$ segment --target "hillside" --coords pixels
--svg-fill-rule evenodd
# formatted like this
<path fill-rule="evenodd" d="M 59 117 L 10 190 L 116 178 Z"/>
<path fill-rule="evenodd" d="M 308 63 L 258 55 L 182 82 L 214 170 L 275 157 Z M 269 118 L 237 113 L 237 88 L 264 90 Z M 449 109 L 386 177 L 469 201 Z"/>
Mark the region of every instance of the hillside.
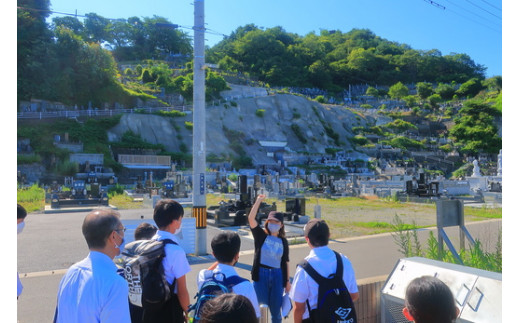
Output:
<path fill-rule="evenodd" d="M 338 142 L 345 151 L 353 148 L 349 140 L 353 135 L 351 128 L 357 126 L 364 126 L 368 123 L 364 117 L 349 110 L 343 106 L 323 105 L 299 96 L 284 94 L 277 94 L 261 97 L 240 99 L 218 106 L 208 107 L 206 111 L 206 124 L 207 156 L 225 157 L 236 155 L 243 149 L 244 155 L 251 157 L 254 164 L 272 164 L 274 159 L 267 157 L 265 148 L 260 145 L 259 141 L 271 141 L 286 142 L 288 150 L 295 152 L 324 154 L 327 147 L 338 148 Z M 148 143 L 164 145 L 166 151 L 180 151 L 182 143 L 186 145 L 190 154 L 192 150 L 192 132 L 184 123 L 192 121 L 191 113 L 184 117 L 172 119 L 155 115 L 137 114 L 126 114 L 121 119 L 119 124 L 107 131 L 109 141 L 119 141 L 124 133 L 128 131 L 138 134 Z M 296 133 L 299 128 L 300 139 Z"/>

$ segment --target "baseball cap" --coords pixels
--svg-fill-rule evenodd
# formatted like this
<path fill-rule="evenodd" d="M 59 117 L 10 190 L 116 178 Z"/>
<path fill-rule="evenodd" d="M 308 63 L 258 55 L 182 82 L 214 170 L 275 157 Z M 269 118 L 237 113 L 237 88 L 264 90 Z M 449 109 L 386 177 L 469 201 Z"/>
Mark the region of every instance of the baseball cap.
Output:
<path fill-rule="evenodd" d="M 271 211 L 268 216 L 267 220 L 273 220 L 278 221 L 282 223 L 283 223 L 284 218 L 283 213 L 275 211 Z"/>

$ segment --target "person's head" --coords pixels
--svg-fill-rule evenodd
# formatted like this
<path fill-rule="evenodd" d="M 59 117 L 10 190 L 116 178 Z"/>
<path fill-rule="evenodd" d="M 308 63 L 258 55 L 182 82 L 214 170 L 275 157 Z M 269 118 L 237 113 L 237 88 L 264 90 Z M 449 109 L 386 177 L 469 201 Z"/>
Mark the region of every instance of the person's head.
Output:
<path fill-rule="evenodd" d="M 110 209 L 103 209 L 90 212 L 84 219 L 82 227 L 82 232 L 90 250 L 103 252 L 112 258 L 118 255 L 121 247 L 124 243 L 124 233 L 125 229 L 120 220 L 120 216 L 117 211 Z"/>
<path fill-rule="evenodd" d="M 24 207 L 19 204 L 17 204 L 17 223 L 25 222 L 24 221 L 27 215 L 27 213 Z"/>
<path fill-rule="evenodd" d="M 134 239 L 137 240 L 148 240 L 152 238 L 155 234 L 157 230 L 157 228 L 153 225 L 146 222 L 143 222 L 136 227 L 134 234 Z"/>
<path fill-rule="evenodd" d="M 271 211 L 269 214 L 265 224 L 265 230 L 268 235 L 274 234 L 275 235 L 281 238 L 285 238 L 285 233 L 283 221 L 284 221 L 284 217 L 283 213 L 274 211 Z"/>
<path fill-rule="evenodd" d="M 27 213 L 24 207 L 19 204 L 17 204 L 17 234 L 19 234 L 23 231 L 25 224 L 25 219 L 27 215 Z"/>
<path fill-rule="evenodd" d="M 228 264 L 234 265 L 238 260 L 240 250 L 241 242 L 239 235 L 237 233 L 229 231 L 223 231 L 214 237 L 211 242 L 211 246 L 214 256 L 219 263 Z"/>
<path fill-rule="evenodd" d="M 326 222 L 321 219 L 313 218 L 305 225 L 304 230 L 304 236 L 308 243 L 312 247 L 318 247 L 327 246 L 329 242 L 330 235 L 330 231 L 328 226 Z"/>
<path fill-rule="evenodd" d="M 250 323 L 257 323 L 258 321 L 255 310 L 250 300 L 244 296 L 232 293 L 226 293 L 207 301 L 204 305 L 203 304 L 200 323 L 229 323 L 233 322 Z"/>
<path fill-rule="evenodd" d="M 171 199 L 165 199 L 157 201 L 154 211 L 153 218 L 159 230 L 166 231 L 171 233 L 175 233 L 181 226 L 182 219 L 184 214 L 184 210 L 181 204 Z"/>
<path fill-rule="evenodd" d="M 417 323 L 449 323 L 456 319 L 460 310 L 456 307 L 453 295 L 447 285 L 437 278 L 430 276 L 421 276 L 411 281 L 407 287 L 405 297 L 405 306 L 403 310 L 403 314 L 409 321 L 413 321 Z"/>

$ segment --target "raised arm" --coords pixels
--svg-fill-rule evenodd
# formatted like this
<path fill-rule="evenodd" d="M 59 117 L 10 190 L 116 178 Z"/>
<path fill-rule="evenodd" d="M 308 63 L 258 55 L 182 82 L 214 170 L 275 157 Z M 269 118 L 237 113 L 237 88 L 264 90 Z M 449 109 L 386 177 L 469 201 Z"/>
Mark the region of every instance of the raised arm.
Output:
<path fill-rule="evenodd" d="M 248 219 L 251 230 L 252 229 L 258 226 L 258 222 L 256 220 L 256 216 L 258 212 L 260 205 L 262 202 L 267 197 L 263 194 L 259 194 L 253 206 L 252 207 L 248 216 Z"/>

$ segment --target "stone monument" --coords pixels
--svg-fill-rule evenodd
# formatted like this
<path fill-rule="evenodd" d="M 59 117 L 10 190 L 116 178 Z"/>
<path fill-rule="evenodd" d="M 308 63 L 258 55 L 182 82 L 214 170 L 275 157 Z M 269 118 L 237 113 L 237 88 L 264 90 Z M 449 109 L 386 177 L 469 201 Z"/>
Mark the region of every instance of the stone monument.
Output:
<path fill-rule="evenodd" d="M 501 149 L 498 156 L 497 161 L 497 176 L 502 176 L 502 149 Z"/>
<path fill-rule="evenodd" d="M 480 169 L 477 159 L 474 159 L 473 162 L 473 167 L 474 165 L 473 172 L 473 173 L 471 177 L 481 177 Z"/>

